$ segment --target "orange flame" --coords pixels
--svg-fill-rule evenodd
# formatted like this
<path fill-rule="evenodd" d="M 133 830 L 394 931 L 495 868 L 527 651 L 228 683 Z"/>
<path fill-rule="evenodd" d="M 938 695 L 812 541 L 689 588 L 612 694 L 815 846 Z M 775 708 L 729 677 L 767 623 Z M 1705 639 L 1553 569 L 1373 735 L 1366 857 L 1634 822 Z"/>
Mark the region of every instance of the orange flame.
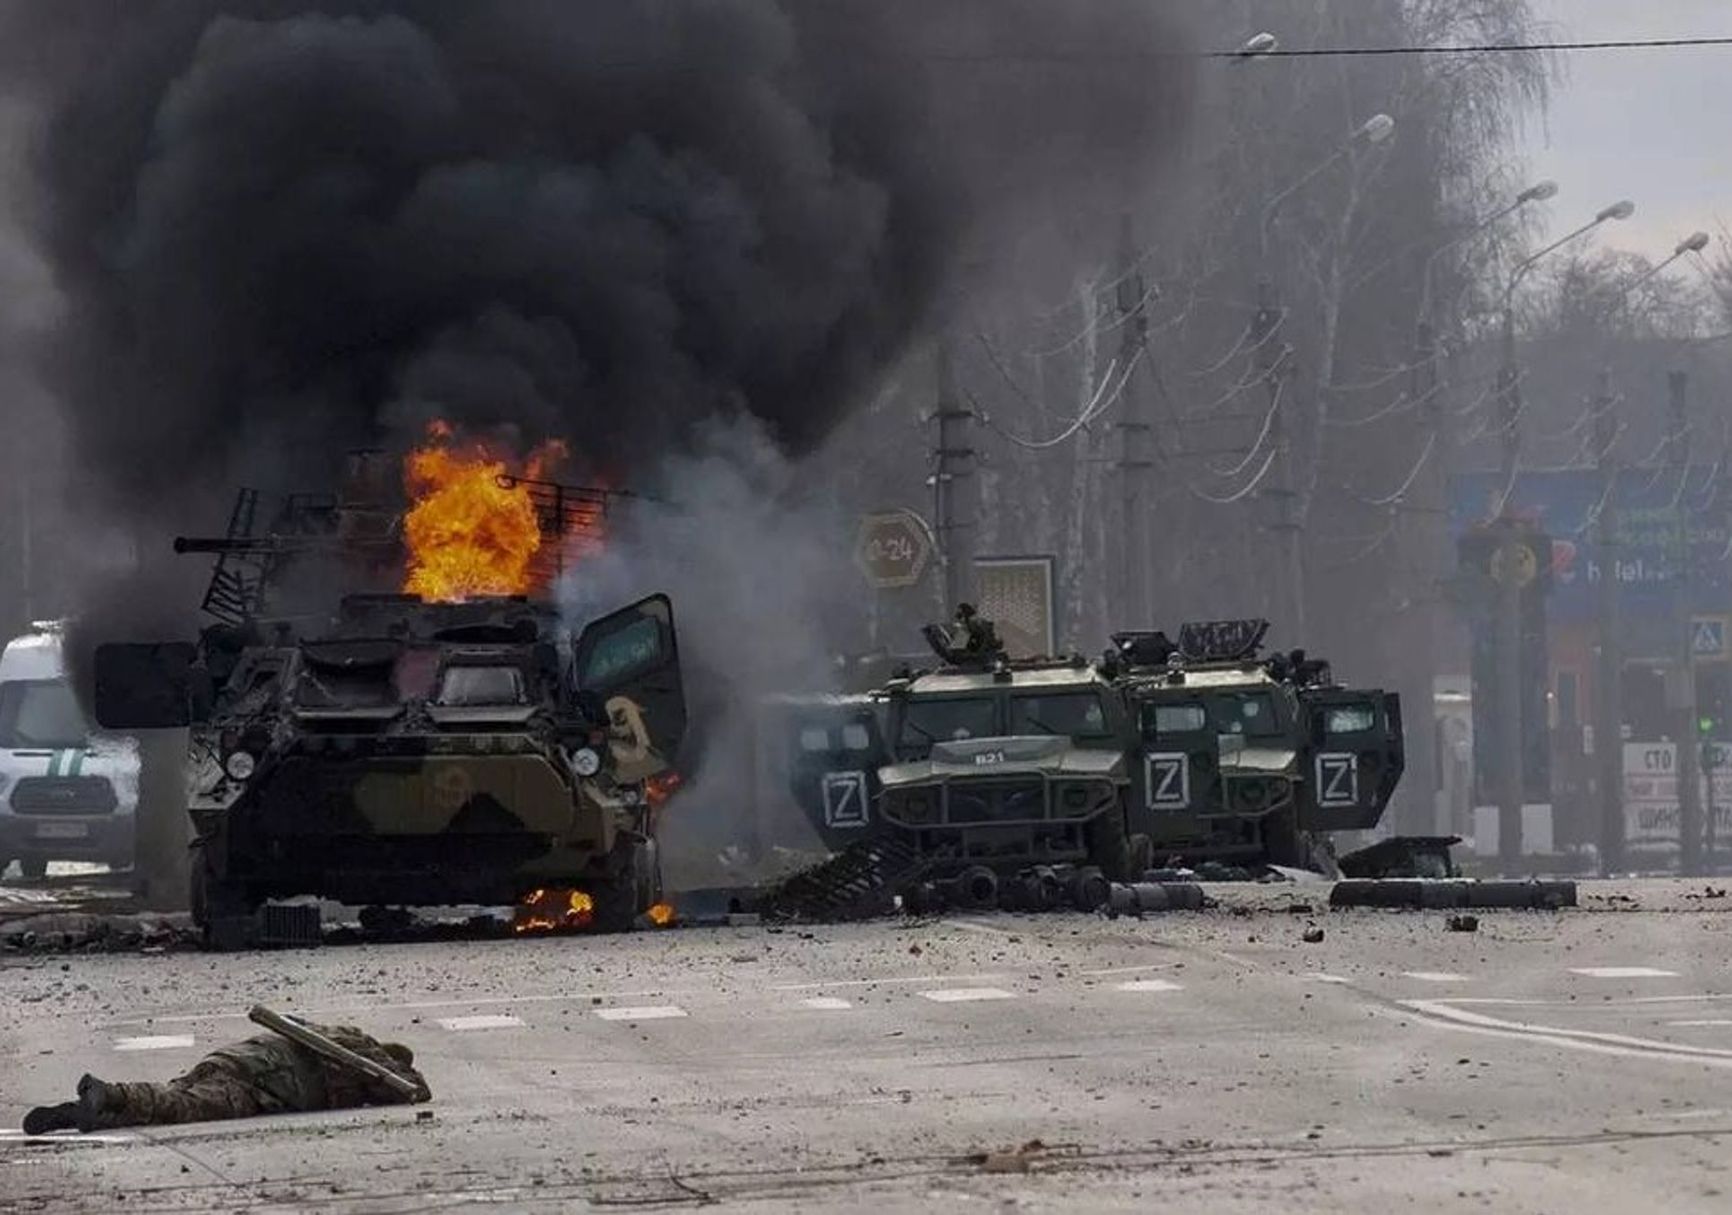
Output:
<path fill-rule="evenodd" d="M 593 921 L 594 904 L 590 895 L 580 890 L 552 888 L 538 888 L 525 895 L 518 903 L 514 911 L 513 930 L 519 934 L 571 931 L 588 927 Z"/>
<path fill-rule="evenodd" d="M 659 809 L 684 785 L 684 779 L 679 772 L 670 770 L 651 777 L 645 782 L 644 795 L 647 802 L 652 808 Z"/>
<path fill-rule="evenodd" d="M 663 902 L 652 905 L 646 910 L 645 915 L 649 922 L 657 928 L 664 928 L 672 926 L 676 917 L 675 908 L 670 904 Z"/>
<path fill-rule="evenodd" d="M 544 543 L 534 502 L 527 487 L 512 483 L 509 462 L 479 443 L 454 448 L 451 426 L 437 421 L 429 426 L 427 444 L 410 452 L 405 461 L 405 481 L 412 505 L 404 520 L 404 539 L 409 553 L 403 591 L 431 601 L 453 602 L 479 596 L 524 594 L 536 588 L 534 560 Z M 538 447 L 523 464 L 522 477 L 541 480 L 547 467 L 565 455 L 563 443 L 551 442 Z"/>

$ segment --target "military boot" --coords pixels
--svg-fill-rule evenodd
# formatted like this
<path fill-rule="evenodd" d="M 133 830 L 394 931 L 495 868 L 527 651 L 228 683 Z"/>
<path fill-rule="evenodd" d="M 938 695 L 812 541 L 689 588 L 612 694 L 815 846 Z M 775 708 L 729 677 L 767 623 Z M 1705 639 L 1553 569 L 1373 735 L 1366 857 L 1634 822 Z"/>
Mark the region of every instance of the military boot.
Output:
<path fill-rule="evenodd" d="M 78 1129 L 85 1132 L 100 1129 L 105 1125 L 105 1117 L 113 1112 L 119 1104 L 108 1084 L 89 1074 L 84 1074 L 77 1084 L 78 1101 L 75 1106 Z"/>
<path fill-rule="evenodd" d="M 77 1101 L 55 1105 L 32 1108 L 23 1119 L 23 1130 L 28 1135 L 41 1135 L 54 1131 L 78 1128 L 81 1106 Z"/>

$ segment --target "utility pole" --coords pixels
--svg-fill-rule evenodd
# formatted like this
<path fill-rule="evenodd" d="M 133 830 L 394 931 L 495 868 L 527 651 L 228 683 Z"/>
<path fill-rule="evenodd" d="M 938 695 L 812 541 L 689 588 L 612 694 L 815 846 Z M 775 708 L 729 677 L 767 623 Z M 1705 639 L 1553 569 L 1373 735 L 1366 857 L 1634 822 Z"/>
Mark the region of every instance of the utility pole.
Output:
<path fill-rule="evenodd" d="M 936 427 L 932 477 L 934 518 L 945 617 L 969 595 L 972 531 L 975 520 L 965 488 L 972 484 L 974 451 L 971 433 L 974 412 L 961 403 L 957 387 L 952 346 L 948 335 L 941 339 L 936 353 L 938 404 L 933 416 Z"/>
<path fill-rule="evenodd" d="M 1126 378 L 1117 426 L 1121 442 L 1118 469 L 1121 477 L 1122 527 L 1120 558 L 1120 619 L 1126 627 L 1142 628 L 1152 624 L 1152 597 L 1150 593 L 1150 554 L 1146 485 L 1152 465 L 1149 453 L 1150 427 L 1146 414 L 1144 397 L 1134 389 L 1133 370 L 1145 355 L 1148 329 L 1145 283 L 1140 269 L 1134 269 L 1136 254 L 1129 214 L 1123 218 L 1120 241 L 1121 265 L 1125 267 L 1117 286 L 1117 305 L 1121 335 L 1120 365 Z"/>
<path fill-rule="evenodd" d="M 1618 435 L 1609 371 L 1601 370 L 1592 404 L 1601 503 L 1595 534 L 1600 570 L 1596 591 L 1597 624 L 1599 643 L 1595 707 L 1596 764 L 1600 807 L 1599 851 L 1602 874 L 1608 876 L 1622 867 L 1626 832 L 1623 805 L 1623 745 L 1620 554 L 1617 491 L 1619 471 L 1614 449 Z"/>
<path fill-rule="evenodd" d="M 1668 373 L 1671 464 L 1679 477 L 1675 517 L 1676 566 L 1673 581 L 1674 628 L 1677 659 L 1671 690 L 1678 724 L 1674 732 L 1677 760 L 1680 844 L 1680 874 L 1693 877 L 1702 871 L 1702 814 L 1694 663 L 1690 567 L 1691 559 L 1689 512 L 1684 481 L 1689 469 L 1687 438 L 1687 374 L 1681 370 Z"/>
<path fill-rule="evenodd" d="M 1281 322 L 1281 310 L 1270 279 L 1264 277 L 1258 285 L 1258 306 L 1250 335 L 1255 345 L 1257 365 L 1265 382 L 1271 418 L 1267 433 L 1275 464 L 1276 484 L 1261 495 L 1272 504 L 1270 528 L 1279 538 L 1278 582 L 1285 590 L 1285 601 L 1278 604 L 1282 618 L 1276 628 L 1293 630 L 1289 634 L 1297 644 L 1303 644 L 1306 634 L 1304 583 L 1296 495 L 1293 476 L 1291 442 L 1287 432 L 1283 396 L 1290 346 L 1274 339 Z"/>
<path fill-rule="evenodd" d="M 1505 874 L 1516 872 L 1521 864 L 1526 775 L 1523 700 L 1522 572 L 1524 553 L 1528 551 L 1508 513 L 1507 496 L 1512 494 L 1519 469 L 1521 397 L 1516 363 L 1513 318 L 1506 307 L 1504 321 L 1504 356 L 1497 383 L 1503 430 L 1501 480 L 1506 498 L 1501 504 L 1503 538 L 1494 562 L 1498 594 L 1496 630 L 1499 716 L 1504 737 L 1500 749 L 1503 760 L 1498 829 L 1500 863 Z"/>

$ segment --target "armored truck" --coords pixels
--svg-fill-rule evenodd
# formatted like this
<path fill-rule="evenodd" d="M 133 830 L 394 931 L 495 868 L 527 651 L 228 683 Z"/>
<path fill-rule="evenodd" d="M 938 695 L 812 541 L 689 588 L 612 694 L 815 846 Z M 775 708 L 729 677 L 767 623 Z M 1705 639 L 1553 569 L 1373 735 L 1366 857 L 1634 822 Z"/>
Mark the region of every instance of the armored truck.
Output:
<path fill-rule="evenodd" d="M 219 555 L 206 607 L 219 617 L 193 642 L 105 644 L 96 649 L 94 713 L 110 729 L 190 728 L 188 807 L 196 834 L 191 896 L 193 916 L 210 937 L 239 941 L 268 902 L 308 895 L 360 906 L 548 903 L 557 892 L 561 926 L 624 929 L 661 898 L 656 823 L 687 719 L 672 604 L 656 594 L 573 630 L 553 604 L 523 596 L 486 596 L 441 603 L 395 593 L 350 593 L 327 612 L 276 612 L 271 586 L 307 583 L 284 568 L 296 554 L 346 561 L 359 551 L 376 560 L 388 536 L 347 543 L 338 513 L 332 527 L 284 527 L 177 546 Z M 247 596 L 233 593 L 239 560 L 252 562 Z"/>
<path fill-rule="evenodd" d="M 1259 648 L 1269 625 L 1262 621 L 1227 621 L 1183 626 L 1176 644 L 1159 632 L 1117 634 L 1108 661 L 1114 686 L 1125 702 L 1135 760 L 1132 778 L 1140 828 L 1150 835 L 1157 856 L 1332 870 L 1331 833 L 1375 827 L 1387 806 L 1405 767 L 1400 697 L 1380 690 L 1341 688 L 1335 683 L 1328 663 L 1295 651 L 1263 657 Z"/>

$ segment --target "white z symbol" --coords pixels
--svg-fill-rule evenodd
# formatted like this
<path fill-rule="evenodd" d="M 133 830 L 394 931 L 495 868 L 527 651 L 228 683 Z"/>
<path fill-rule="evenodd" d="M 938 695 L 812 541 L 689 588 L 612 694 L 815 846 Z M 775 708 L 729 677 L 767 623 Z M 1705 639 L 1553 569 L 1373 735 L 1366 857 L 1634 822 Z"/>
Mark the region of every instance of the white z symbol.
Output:
<path fill-rule="evenodd" d="M 1149 805 L 1153 807 L 1184 807 L 1190 804 L 1188 755 L 1182 753 L 1156 753 L 1148 756 L 1146 777 Z"/>

